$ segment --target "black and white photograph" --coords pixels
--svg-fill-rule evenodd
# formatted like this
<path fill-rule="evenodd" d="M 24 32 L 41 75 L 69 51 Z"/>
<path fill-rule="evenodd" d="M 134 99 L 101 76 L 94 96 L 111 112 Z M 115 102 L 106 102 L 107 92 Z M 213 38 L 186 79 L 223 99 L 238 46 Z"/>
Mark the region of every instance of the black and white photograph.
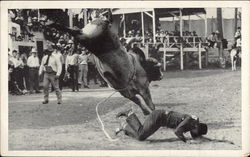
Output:
<path fill-rule="evenodd" d="M 243 22 L 249 22 L 249 15 L 245 16 L 249 8 L 249 2 L 230 5 L 221 3 L 217 6 L 190 4 L 182 6 L 180 2 L 168 7 L 167 2 L 154 5 L 138 2 L 132 5 L 116 5 L 115 1 L 110 1 L 108 6 L 98 2 L 93 5 L 88 5 L 81 1 L 56 5 L 59 1 L 50 5 L 50 1 L 44 6 L 27 1 L 18 7 L 10 2 L 5 2 L 1 23 L 5 23 L 6 28 L 1 31 L 1 40 L 6 39 L 1 44 L 1 103 L 1 122 L 6 134 L 3 148 L 9 153 L 13 152 L 60 151 L 111 151 L 107 156 L 112 155 L 112 151 L 137 151 L 137 156 L 148 155 L 147 151 L 152 150 L 151 155 L 156 151 L 166 151 L 166 155 L 172 155 L 176 154 L 167 151 L 235 151 L 237 156 L 246 156 L 250 149 L 245 147 L 248 143 L 245 138 L 250 136 L 243 132 L 249 130 L 245 122 L 249 118 L 249 109 L 248 98 L 249 94 L 243 86 L 248 87 L 249 69 L 249 48 L 244 47 L 249 39 L 249 26 Z M 95 155 L 103 156 L 102 152 Z"/>

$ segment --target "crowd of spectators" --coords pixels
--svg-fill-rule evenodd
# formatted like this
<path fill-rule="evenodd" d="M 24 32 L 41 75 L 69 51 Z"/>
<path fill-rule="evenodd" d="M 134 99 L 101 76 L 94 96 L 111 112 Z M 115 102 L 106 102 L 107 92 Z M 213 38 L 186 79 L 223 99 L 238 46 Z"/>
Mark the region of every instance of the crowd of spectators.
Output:
<path fill-rule="evenodd" d="M 51 29 L 44 32 L 53 42 L 49 42 L 52 46 L 54 50 L 52 54 L 57 57 L 58 57 L 62 65 L 62 72 L 59 79 L 59 88 L 61 89 L 66 86 L 71 87 L 72 91 L 79 91 L 79 87 L 89 88 L 89 84 L 92 78 L 95 84 L 99 84 L 98 79 L 100 83 L 100 87 L 106 87 L 107 83 L 99 75 L 95 66 L 95 60 L 93 54 L 83 47 L 79 45 L 75 45 L 74 38 L 68 34 L 63 33 L 55 30 Z M 38 57 L 38 53 L 36 49 L 32 48 L 30 52 L 20 54 L 17 50 L 9 51 L 9 90 L 11 94 L 24 94 L 29 93 L 31 94 L 36 93 L 40 93 L 39 86 L 39 79 L 38 72 L 41 61 Z M 43 55 L 45 55 L 47 51 L 43 51 Z M 53 91 L 53 87 L 51 90 Z"/>
<path fill-rule="evenodd" d="M 162 29 L 156 31 L 156 36 L 155 34 L 156 42 L 159 43 L 165 43 L 173 46 L 170 47 L 177 47 L 177 44 L 181 42 L 186 45 L 184 46 L 187 47 L 193 47 L 194 45 L 194 43 L 204 42 L 205 40 L 201 38 L 201 37 L 197 35 L 196 31 L 188 32 L 190 31 L 184 31 L 182 37 L 183 35 L 182 39 L 180 36 L 180 32 L 178 31 L 165 31 Z M 126 39 L 132 38 L 136 38 L 138 42 L 139 41 L 142 41 L 143 39 L 142 35 L 141 30 L 136 30 L 138 31 L 133 30 L 129 30 L 126 35 Z M 144 34 L 144 42 L 147 43 L 153 43 L 153 34 L 151 30 L 147 30 Z"/>

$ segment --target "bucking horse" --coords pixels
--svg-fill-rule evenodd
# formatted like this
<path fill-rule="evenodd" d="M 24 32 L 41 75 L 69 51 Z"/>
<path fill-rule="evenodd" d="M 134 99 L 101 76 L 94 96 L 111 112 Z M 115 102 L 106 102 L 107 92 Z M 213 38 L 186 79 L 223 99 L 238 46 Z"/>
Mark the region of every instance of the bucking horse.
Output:
<path fill-rule="evenodd" d="M 129 99 L 138 105 L 143 110 L 144 115 L 148 115 L 151 111 L 155 109 L 155 105 L 152 101 L 149 85 L 151 81 L 159 80 L 163 77 L 161 70 L 160 65 L 157 60 L 150 58 L 151 59 L 146 59 L 143 52 L 140 48 L 136 47 L 128 49 L 124 48 L 120 42 L 118 35 L 111 31 L 111 23 L 110 19 L 104 16 L 99 17 L 94 19 L 81 29 L 72 29 L 58 23 L 53 23 L 47 26 L 53 28 L 54 28 L 66 33 L 66 32 L 73 36 L 75 41 L 86 48 L 98 58 L 97 68 L 102 77 L 115 89 L 120 92 L 121 95 Z M 139 96 L 141 96 L 145 103 L 141 102 Z"/>

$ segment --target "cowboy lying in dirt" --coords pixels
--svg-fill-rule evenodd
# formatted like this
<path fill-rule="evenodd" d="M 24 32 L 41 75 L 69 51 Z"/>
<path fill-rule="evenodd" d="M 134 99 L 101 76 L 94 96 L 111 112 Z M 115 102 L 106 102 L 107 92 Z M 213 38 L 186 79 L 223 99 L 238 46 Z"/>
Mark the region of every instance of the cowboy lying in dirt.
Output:
<path fill-rule="evenodd" d="M 152 111 L 150 115 L 146 118 L 145 122 L 142 125 L 135 113 L 130 108 L 129 110 L 123 111 L 117 114 L 116 117 L 118 118 L 123 116 L 126 117 L 126 121 L 122 123 L 120 127 L 116 129 L 116 135 L 120 132 L 122 131 L 127 135 L 136 139 L 140 141 L 142 141 L 146 139 L 154 133 L 161 127 L 165 127 L 175 129 L 174 134 L 180 139 L 185 142 L 186 142 L 186 137 L 182 134 L 190 131 L 191 135 L 194 139 L 203 135 L 207 134 L 207 125 L 203 123 L 200 123 L 198 118 L 195 116 L 186 114 L 182 114 L 177 112 L 172 111 L 168 112 L 164 110 L 156 110 Z"/>

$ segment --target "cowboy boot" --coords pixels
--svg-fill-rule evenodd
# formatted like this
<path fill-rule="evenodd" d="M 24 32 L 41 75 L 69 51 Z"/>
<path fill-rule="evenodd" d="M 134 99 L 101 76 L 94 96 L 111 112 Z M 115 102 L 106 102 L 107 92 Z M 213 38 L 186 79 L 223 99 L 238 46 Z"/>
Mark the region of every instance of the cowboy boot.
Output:
<path fill-rule="evenodd" d="M 131 107 L 130 109 L 119 112 L 116 116 L 116 118 L 118 118 L 122 116 L 128 117 L 129 112 L 133 112 L 132 111 Z"/>

